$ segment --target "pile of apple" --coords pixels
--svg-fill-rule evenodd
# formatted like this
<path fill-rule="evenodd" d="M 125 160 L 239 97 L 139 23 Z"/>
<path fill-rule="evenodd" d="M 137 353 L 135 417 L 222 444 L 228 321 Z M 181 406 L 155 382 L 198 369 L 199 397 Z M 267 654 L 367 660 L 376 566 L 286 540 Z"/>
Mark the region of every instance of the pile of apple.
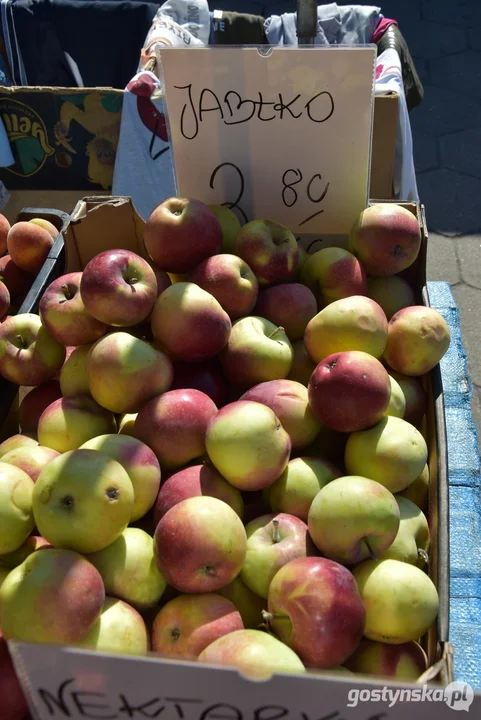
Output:
<path fill-rule="evenodd" d="M 13 313 L 17 312 L 25 298 L 36 276 L 40 271 L 59 232 L 53 224 L 43 218 L 34 218 L 27 222 L 20 221 L 11 226 L 6 217 L 0 214 L 0 322 L 9 317 L 8 313 Z"/>
<path fill-rule="evenodd" d="M 426 669 L 426 655 L 418 642 L 438 616 L 438 594 L 429 576 L 428 450 L 422 430 L 426 411 L 425 377 L 449 348 L 449 328 L 437 311 L 415 304 L 414 292 L 400 274 L 416 261 L 422 239 L 416 216 L 397 204 L 381 204 L 365 209 L 352 231 L 349 250 L 327 247 L 308 256 L 287 228 L 272 221 L 253 221 L 241 227 L 231 210 L 173 197 L 160 205 L 146 222 L 144 237 L 145 259 L 125 248 L 100 252 L 83 270 L 56 278 L 40 300 L 39 313 L 13 316 L 0 326 L 0 374 L 29 390 L 19 408 L 20 432 L 0 444 L 0 628 L 5 638 L 125 653 L 147 653 L 237 667 L 256 677 L 282 672 L 322 671 L 355 672 L 415 679 Z"/>

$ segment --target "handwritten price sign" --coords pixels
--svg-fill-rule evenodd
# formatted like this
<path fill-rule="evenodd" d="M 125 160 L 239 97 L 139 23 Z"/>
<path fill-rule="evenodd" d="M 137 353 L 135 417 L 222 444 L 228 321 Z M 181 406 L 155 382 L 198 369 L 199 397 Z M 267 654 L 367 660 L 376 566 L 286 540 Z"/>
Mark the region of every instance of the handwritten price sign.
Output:
<path fill-rule="evenodd" d="M 375 56 L 375 49 L 369 46 L 356 48 L 270 48 L 266 53 L 254 48 L 162 49 L 160 53 L 178 194 L 198 198 L 209 204 L 223 204 L 233 209 L 244 222 L 257 218 L 277 219 L 299 234 L 346 234 L 368 201 Z"/>

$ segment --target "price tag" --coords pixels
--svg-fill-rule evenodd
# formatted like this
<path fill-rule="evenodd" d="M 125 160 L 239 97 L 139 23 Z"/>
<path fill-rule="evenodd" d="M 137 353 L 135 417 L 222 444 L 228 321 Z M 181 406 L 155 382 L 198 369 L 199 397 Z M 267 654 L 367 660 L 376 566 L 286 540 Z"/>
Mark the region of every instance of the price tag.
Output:
<path fill-rule="evenodd" d="M 159 51 L 172 146 L 178 195 L 199 199 L 208 204 L 224 204 L 234 209 L 243 221 L 262 218 L 280 221 L 297 234 L 346 234 L 368 202 L 374 86 L 375 46 L 333 48 L 300 48 L 272 47 L 174 49 L 162 47 Z"/>

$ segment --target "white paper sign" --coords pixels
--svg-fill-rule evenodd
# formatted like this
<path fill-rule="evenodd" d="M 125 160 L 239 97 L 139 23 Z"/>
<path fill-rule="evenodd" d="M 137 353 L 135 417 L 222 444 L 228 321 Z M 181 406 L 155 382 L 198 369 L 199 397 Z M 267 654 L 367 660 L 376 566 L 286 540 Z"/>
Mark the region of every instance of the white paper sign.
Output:
<path fill-rule="evenodd" d="M 244 221 L 261 218 L 275 220 L 288 226 L 295 234 L 343 234 L 349 232 L 357 216 L 366 206 L 369 193 L 370 159 L 374 89 L 375 46 L 350 48 L 268 48 L 266 57 L 258 48 L 160 49 L 160 56 L 176 176 L 178 195 L 200 199 L 209 204 L 225 204 L 235 209 Z"/>
<path fill-rule="evenodd" d="M 157 718 L 164 720 L 407 720 L 452 720 L 462 714 L 454 711 L 468 710 L 473 718 L 481 717 L 481 696 L 466 685 L 449 689 L 433 686 L 401 685 L 363 682 L 354 676 L 340 676 L 337 680 L 310 675 L 278 675 L 267 681 L 250 681 L 233 670 L 213 668 L 194 663 L 176 663 L 154 659 L 112 656 L 82 651 L 13 643 L 11 649 L 18 673 L 27 690 L 35 720 L 143 720 Z"/>

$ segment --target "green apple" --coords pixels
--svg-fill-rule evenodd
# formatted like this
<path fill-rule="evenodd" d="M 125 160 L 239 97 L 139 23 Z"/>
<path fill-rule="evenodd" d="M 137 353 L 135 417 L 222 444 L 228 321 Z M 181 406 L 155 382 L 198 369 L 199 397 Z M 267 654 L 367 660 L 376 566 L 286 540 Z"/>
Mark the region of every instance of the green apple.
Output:
<path fill-rule="evenodd" d="M 420 569 L 411 564 L 387 558 L 386 560 L 367 560 L 352 570 L 366 610 L 366 621 L 364 634 L 367 638 L 391 644 L 400 644 L 419 639 L 431 626 L 436 619 L 439 607 L 438 593 L 431 579 Z"/>
<path fill-rule="evenodd" d="M 255 593 L 237 576 L 232 582 L 217 591 L 221 595 L 230 600 L 238 610 L 240 614 L 245 628 L 252 629 L 256 629 L 263 623 L 262 612 L 266 606 L 265 600 Z"/>
<path fill-rule="evenodd" d="M 35 522 L 40 534 L 54 546 L 87 553 L 100 551 L 115 541 L 127 526 L 130 520 L 134 503 L 134 491 L 129 476 L 119 462 L 98 451 L 84 449 L 67 452 L 52 460 L 41 473 L 34 487 L 33 496 L 33 510 Z"/>
<path fill-rule="evenodd" d="M 53 547 L 41 536 L 37 536 L 29 535 L 21 546 L 15 551 L 5 554 L 0 555 L 0 568 L 12 569 L 24 562 L 26 558 L 34 552 L 42 548 L 49 548 Z"/>
<path fill-rule="evenodd" d="M 396 499 L 399 507 L 400 517 L 400 523 L 398 532 L 393 542 L 389 548 L 379 556 L 383 559 L 395 559 L 415 565 L 421 568 L 425 568 L 430 542 L 430 534 L 428 522 L 423 512 L 412 502 L 405 497 L 397 496 Z"/>
<path fill-rule="evenodd" d="M 404 490 L 418 477 L 427 462 L 428 450 L 426 442 L 422 435 L 414 426 L 402 419 L 391 416 L 385 416 L 372 428 L 352 433 L 347 442 L 345 452 L 345 465 L 348 474 L 366 477 L 381 483 L 394 493 Z"/>
<path fill-rule="evenodd" d="M 12 569 L 10 568 L 0 566 L 0 590 L 1 588 L 3 583 L 6 578 Z"/>
<path fill-rule="evenodd" d="M 4 440 L 0 445 L 0 459 L 5 455 L 12 450 L 22 447 L 29 447 L 38 446 L 38 441 L 35 436 L 25 433 L 18 433 Z"/>
<path fill-rule="evenodd" d="M 119 434 L 135 437 L 135 430 L 134 432 L 135 421 L 137 417 L 137 413 L 128 413 L 121 415 L 118 425 L 118 430 Z"/>
<path fill-rule="evenodd" d="M 119 598 L 140 609 L 152 607 L 159 601 L 166 587 L 166 583 L 158 569 L 154 557 L 154 549 L 153 538 L 141 529 L 129 527 L 112 543 L 101 551 L 90 554 L 88 558 L 101 574 L 107 594 Z"/>
<path fill-rule="evenodd" d="M 22 446 L 7 453 L 1 458 L 1 462 L 15 466 L 27 473 L 31 479 L 35 482 L 43 469 L 51 460 L 59 455 L 57 451 L 41 446 Z"/>
<path fill-rule="evenodd" d="M 346 663 L 350 670 L 356 673 L 366 675 L 374 675 L 378 677 L 393 678 L 397 680 L 415 681 L 429 668 L 426 654 L 420 645 L 414 641 L 397 645 L 392 645 L 385 643 L 371 640 L 363 639 L 357 649 Z"/>
<path fill-rule="evenodd" d="M 320 490 L 314 499 L 309 510 L 308 521 L 309 533 L 316 546 L 325 557 L 343 564 L 352 565 L 379 555 L 391 545 L 397 534 L 400 522 L 400 512 L 394 495 L 381 484 L 367 478 L 354 476 L 345 476 L 333 480 Z"/>
<path fill-rule="evenodd" d="M 273 512 L 279 512 L 291 514 L 306 522 L 308 517 L 309 509 L 315 497 L 322 488 L 341 474 L 329 461 L 320 458 L 300 457 L 290 461 L 281 476 L 268 488 L 264 491 L 266 500 Z"/>
<path fill-rule="evenodd" d="M 61 391 L 64 397 L 82 394 L 90 394 L 87 371 L 87 358 L 92 345 L 90 344 L 80 346 L 74 349 L 65 362 L 60 371 L 59 379 Z"/>
<path fill-rule="evenodd" d="M 246 629 L 235 631 L 216 640 L 199 654 L 199 661 L 213 665 L 230 666 L 238 669 L 243 675 L 257 679 L 269 679 L 273 673 L 303 673 L 305 669 L 303 664 L 294 651 L 273 636 L 259 630 Z"/>
<path fill-rule="evenodd" d="M 307 387 L 311 376 L 316 367 L 316 363 L 312 361 L 306 349 L 303 339 L 301 340 L 296 340 L 292 342 L 293 358 L 291 369 L 287 377 L 287 379 L 299 382 L 300 383 Z"/>
<path fill-rule="evenodd" d="M 401 387 L 395 378 L 389 375 L 390 387 L 391 388 L 389 403 L 387 409 L 384 414 L 400 418 L 404 418 L 406 407 L 406 400 Z"/>
<path fill-rule="evenodd" d="M 134 491 L 134 504 L 131 521 L 136 521 L 145 515 L 154 504 L 160 487 L 161 472 L 159 463 L 156 456 L 150 448 L 138 439 L 125 435 L 106 434 L 96 437 L 83 444 L 80 449 L 97 450 L 107 455 L 120 463 L 130 478 Z"/>
<path fill-rule="evenodd" d="M 400 276 L 395 275 L 386 277 L 372 277 L 368 278 L 368 296 L 380 305 L 384 311 L 388 320 L 397 312 L 403 308 L 415 305 L 416 301 L 415 294 L 410 285 Z"/>
<path fill-rule="evenodd" d="M 227 207 L 219 205 L 210 205 L 208 206 L 217 218 L 221 226 L 222 234 L 222 248 L 221 252 L 226 253 L 233 253 L 234 242 L 237 235 L 241 228 L 241 225 L 239 220 L 233 211 Z"/>
<path fill-rule="evenodd" d="M 362 266 L 357 258 L 346 250 L 338 247 L 328 247 L 315 252 L 307 259 L 301 272 L 301 281 L 309 287 L 316 295 L 320 296 L 326 305 L 343 298 L 355 295 L 367 295 L 366 275 Z"/>
<path fill-rule="evenodd" d="M 394 370 L 405 375 L 419 377 L 428 372 L 436 366 L 448 350 L 450 343 L 450 332 L 448 324 L 440 313 L 432 308 L 424 306 L 411 306 L 401 310 L 394 315 L 389 322 L 387 343 L 384 353 L 384 360 Z"/>
<path fill-rule="evenodd" d="M 40 417 L 38 427 L 38 438 L 40 445 L 53 449 L 61 453 L 77 449 L 86 441 L 97 436 L 118 431 L 114 414 L 98 405 L 89 395 L 75 395 L 58 399 L 49 405 Z"/>
<path fill-rule="evenodd" d="M 141 615 L 131 606 L 119 599 L 107 596 L 100 616 L 87 634 L 82 640 L 75 644 L 78 648 L 95 650 L 106 653 L 119 653 L 123 655 L 145 655 L 149 649 L 149 634 L 145 623 Z"/>
<path fill-rule="evenodd" d="M 420 475 L 403 491 L 397 494 L 397 497 L 400 496 L 407 498 L 417 505 L 421 510 L 426 511 L 428 507 L 430 475 L 429 472 L 429 466 L 426 464 Z"/>
<path fill-rule="evenodd" d="M 0 462 L 0 555 L 15 551 L 22 545 L 33 529 L 35 524 L 32 511 L 32 498 L 34 483 L 27 473 L 13 465 Z"/>

